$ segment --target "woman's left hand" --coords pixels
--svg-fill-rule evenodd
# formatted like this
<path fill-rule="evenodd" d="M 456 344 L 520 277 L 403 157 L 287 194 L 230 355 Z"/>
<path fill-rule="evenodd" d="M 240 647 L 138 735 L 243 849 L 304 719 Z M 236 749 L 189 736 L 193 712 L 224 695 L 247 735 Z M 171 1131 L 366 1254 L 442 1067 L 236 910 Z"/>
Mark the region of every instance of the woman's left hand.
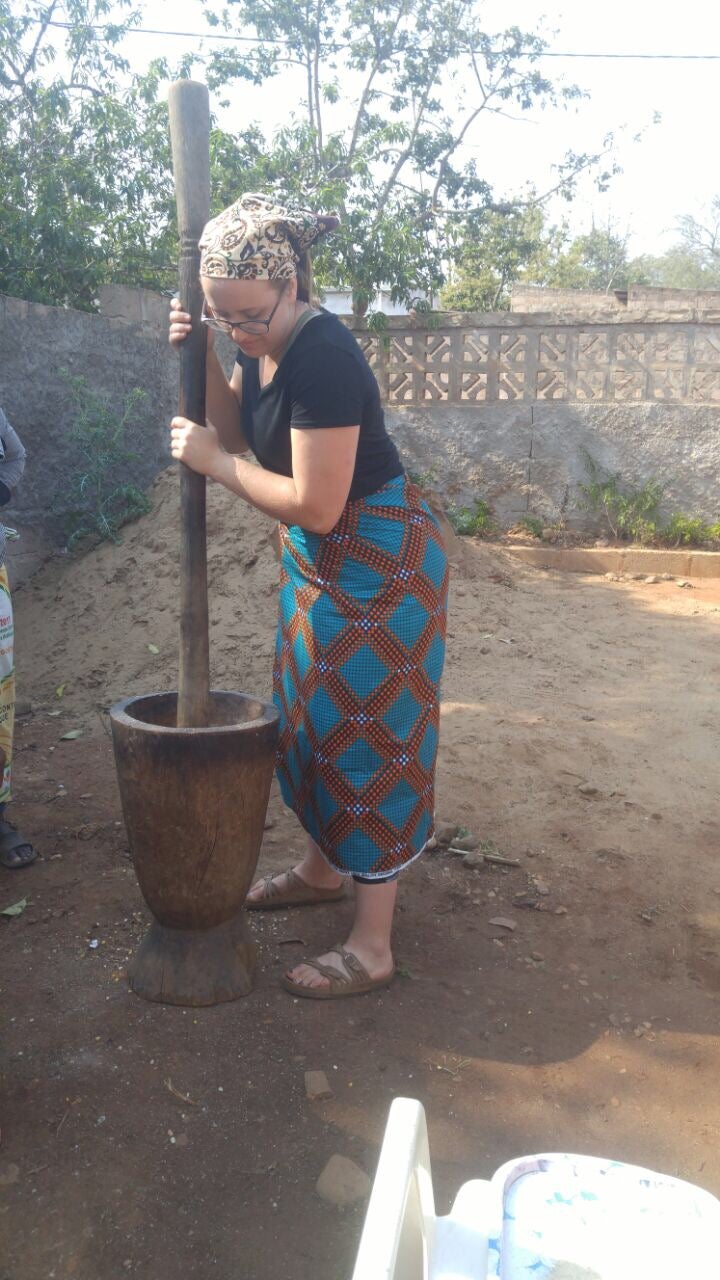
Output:
<path fill-rule="evenodd" d="M 182 462 L 195 472 L 208 476 L 212 475 L 223 453 L 216 430 L 209 424 L 203 427 L 183 417 L 174 417 L 171 423 L 171 450 L 173 458 Z"/>

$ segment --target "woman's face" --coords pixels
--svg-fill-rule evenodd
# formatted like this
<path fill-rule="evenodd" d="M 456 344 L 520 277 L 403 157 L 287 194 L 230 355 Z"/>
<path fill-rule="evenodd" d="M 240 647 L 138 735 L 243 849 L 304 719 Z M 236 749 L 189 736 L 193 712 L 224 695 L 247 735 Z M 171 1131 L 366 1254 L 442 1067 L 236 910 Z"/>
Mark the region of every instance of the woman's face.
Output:
<path fill-rule="evenodd" d="M 279 283 L 266 280 L 233 280 L 202 276 L 201 281 L 208 309 L 217 319 L 229 322 L 267 322 L 271 317 L 268 333 L 250 334 L 239 328 L 234 328 L 231 335 L 232 341 L 251 357 L 258 357 L 280 349 L 294 324 L 297 283 L 295 279 L 285 281 L 281 290 Z"/>

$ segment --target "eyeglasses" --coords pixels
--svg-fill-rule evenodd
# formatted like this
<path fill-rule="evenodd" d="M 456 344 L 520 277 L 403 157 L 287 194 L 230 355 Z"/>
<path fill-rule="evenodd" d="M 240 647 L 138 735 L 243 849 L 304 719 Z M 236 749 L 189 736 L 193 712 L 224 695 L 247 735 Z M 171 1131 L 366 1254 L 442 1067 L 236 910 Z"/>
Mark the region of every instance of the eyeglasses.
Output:
<path fill-rule="evenodd" d="M 217 318 L 208 308 L 204 299 L 201 317 L 201 322 L 209 327 L 226 335 L 230 336 L 235 329 L 253 335 L 267 335 L 273 318 L 281 301 L 284 290 L 284 285 L 280 291 L 276 302 L 270 314 L 266 320 L 242 321 L 225 320 Z"/>

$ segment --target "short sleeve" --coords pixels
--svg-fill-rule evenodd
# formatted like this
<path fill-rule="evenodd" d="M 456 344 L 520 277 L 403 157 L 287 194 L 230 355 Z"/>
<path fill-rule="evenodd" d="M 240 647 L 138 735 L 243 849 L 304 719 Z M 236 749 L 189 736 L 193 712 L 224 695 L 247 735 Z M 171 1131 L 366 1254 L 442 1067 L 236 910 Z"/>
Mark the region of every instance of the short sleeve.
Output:
<path fill-rule="evenodd" d="M 20 480 L 25 469 L 26 451 L 20 439 L 3 412 L 0 408 L 0 439 L 2 443 L 2 453 L 0 457 L 0 481 L 2 485 L 2 492 L 0 496 L 0 505 L 5 505 L 9 500 L 9 496 Z"/>
<path fill-rule="evenodd" d="M 289 387 L 291 410 L 290 427 L 297 429 L 310 429 L 328 427 L 361 425 L 366 389 L 361 367 L 352 355 L 335 346 L 319 344 L 305 352 L 293 371 Z"/>

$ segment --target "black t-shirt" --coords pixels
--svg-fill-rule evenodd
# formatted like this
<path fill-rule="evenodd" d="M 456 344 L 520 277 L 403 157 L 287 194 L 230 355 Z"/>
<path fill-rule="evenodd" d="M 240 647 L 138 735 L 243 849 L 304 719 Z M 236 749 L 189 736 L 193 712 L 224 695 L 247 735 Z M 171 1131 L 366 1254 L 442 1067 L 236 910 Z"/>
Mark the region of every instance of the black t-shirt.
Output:
<path fill-rule="evenodd" d="M 306 323 L 282 359 L 272 380 L 264 388 L 260 386 L 258 360 L 238 351 L 237 362 L 242 366 L 242 426 L 248 445 L 264 469 L 292 477 L 290 430 L 360 425 L 354 474 L 349 496 L 353 500 L 370 495 L 404 470 L 396 447 L 387 432 L 377 382 L 355 338 L 336 316 L 324 311 Z"/>

